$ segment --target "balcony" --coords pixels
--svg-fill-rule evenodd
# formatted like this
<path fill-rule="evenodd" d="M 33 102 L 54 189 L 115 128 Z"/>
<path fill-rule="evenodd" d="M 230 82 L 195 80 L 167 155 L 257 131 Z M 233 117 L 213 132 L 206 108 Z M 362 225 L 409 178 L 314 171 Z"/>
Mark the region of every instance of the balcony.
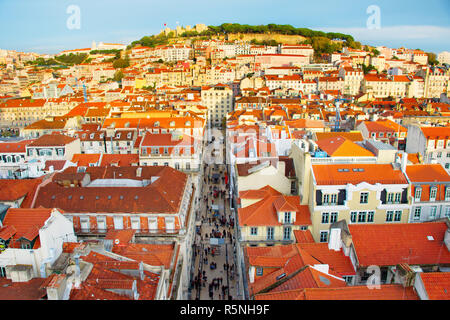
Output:
<path fill-rule="evenodd" d="M 181 234 L 179 229 L 170 230 L 152 229 L 140 229 L 136 231 L 135 236 L 141 237 L 156 236 L 171 236 Z M 83 228 L 74 226 L 74 230 L 77 236 L 84 236 L 105 235 L 108 231 L 129 230 L 132 228 L 116 229 L 112 228 L 108 229 L 90 228 Z"/>

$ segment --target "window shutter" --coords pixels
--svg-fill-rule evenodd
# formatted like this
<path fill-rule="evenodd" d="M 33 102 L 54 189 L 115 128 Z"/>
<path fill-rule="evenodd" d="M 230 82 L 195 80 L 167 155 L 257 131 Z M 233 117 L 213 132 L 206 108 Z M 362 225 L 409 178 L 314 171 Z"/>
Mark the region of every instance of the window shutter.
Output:
<path fill-rule="evenodd" d="M 386 204 L 386 200 L 387 194 L 386 189 L 383 189 L 381 192 L 380 201 L 381 199 L 382 204 Z"/>
<path fill-rule="evenodd" d="M 343 190 L 339 190 L 338 197 L 338 205 L 344 205 L 344 201 L 346 200 L 346 191 L 344 188 Z"/>
<path fill-rule="evenodd" d="M 407 188 L 404 188 L 402 192 L 401 201 L 401 203 L 406 203 L 408 202 L 407 197 Z"/>
<path fill-rule="evenodd" d="M 322 191 L 320 190 L 316 190 L 316 202 L 318 206 L 322 205 Z"/>

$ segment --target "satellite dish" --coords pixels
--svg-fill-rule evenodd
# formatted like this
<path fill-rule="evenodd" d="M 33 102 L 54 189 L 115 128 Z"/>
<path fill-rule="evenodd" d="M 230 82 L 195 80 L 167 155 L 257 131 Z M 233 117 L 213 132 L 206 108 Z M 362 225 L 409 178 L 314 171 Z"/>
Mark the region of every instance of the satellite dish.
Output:
<path fill-rule="evenodd" d="M 120 242 L 120 240 L 119 239 L 115 239 L 114 243 L 118 245 Z"/>

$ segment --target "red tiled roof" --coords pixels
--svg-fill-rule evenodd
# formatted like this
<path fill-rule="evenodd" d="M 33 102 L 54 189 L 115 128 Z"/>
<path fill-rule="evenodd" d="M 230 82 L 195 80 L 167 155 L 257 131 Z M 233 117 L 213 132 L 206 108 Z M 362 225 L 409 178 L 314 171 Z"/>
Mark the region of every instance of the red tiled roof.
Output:
<path fill-rule="evenodd" d="M 450 176 L 443 167 L 439 164 L 416 164 L 414 165 L 410 165 L 406 167 L 406 173 L 411 182 L 450 182 Z"/>
<path fill-rule="evenodd" d="M 300 205 L 300 196 L 289 196 L 279 195 L 277 196 L 270 196 L 253 204 L 243 208 L 238 208 L 239 224 L 242 226 L 268 226 L 273 225 L 277 226 L 282 224 L 278 221 L 277 210 L 295 212 L 296 218 L 294 225 L 310 225 L 311 221 L 309 209 L 308 205 Z"/>
<path fill-rule="evenodd" d="M 64 146 L 78 139 L 74 138 L 65 135 L 59 134 L 48 134 L 40 137 L 29 144 L 28 147 L 32 147 L 51 146 Z"/>
<path fill-rule="evenodd" d="M 114 245 L 112 252 L 137 261 L 142 261 L 147 264 L 154 266 L 163 266 L 167 269 L 169 269 L 174 252 L 174 244 L 144 244 L 131 243 L 124 245 Z"/>
<path fill-rule="evenodd" d="M 296 243 L 315 243 L 314 239 L 310 231 L 311 230 L 294 230 L 293 232 L 296 240 Z"/>
<path fill-rule="evenodd" d="M 47 294 L 45 289 L 41 288 L 42 283 L 47 279 L 44 278 L 35 278 L 30 280 L 26 282 L 13 282 L 11 280 L 4 278 L 0 278 L 0 300 L 39 300 L 43 298 Z"/>
<path fill-rule="evenodd" d="M 445 140 L 449 139 L 450 135 L 450 127 L 422 127 L 420 128 L 424 135 L 427 139 L 436 140 Z"/>
<path fill-rule="evenodd" d="M 35 179 L 4 179 L 0 180 L 0 201 L 14 201 L 24 197 L 23 201 L 21 205 L 22 208 L 28 208 L 31 206 L 33 198 L 39 185 L 43 182 L 42 178 L 37 178 Z"/>
<path fill-rule="evenodd" d="M 51 166 L 53 167 L 53 170 L 58 171 L 64 168 L 65 165 L 67 161 L 65 160 L 46 160 L 45 163 L 44 171 L 49 171 Z"/>
<path fill-rule="evenodd" d="M 49 208 L 57 207 L 71 213 L 113 213 L 117 212 L 126 213 L 178 213 L 187 180 L 187 175 L 170 167 L 143 166 L 141 176 L 137 177 L 137 167 L 86 167 L 86 173 L 91 175 L 91 181 L 98 179 L 120 179 L 149 180 L 153 177 L 159 178 L 144 187 L 128 187 L 124 188 L 112 187 L 75 187 L 65 188 L 54 181 L 78 180 L 82 178 L 85 173 L 76 173 L 77 167 L 69 167 L 64 172 L 55 174 L 52 182 L 41 188 L 36 199 L 35 207 L 43 206 Z"/>
<path fill-rule="evenodd" d="M 388 285 L 381 285 L 380 289 L 371 289 L 366 286 L 350 286 L 338 288 L 307 288 L 303 290 L 294 290 L 277 293 L 269 293 L 256 295 L 254 300 L 283 300 L 287 299 L 292 300 L 419 300 L 419 298 L 412 287 L 404 288 L 402 285 L 390 284 Z"/>
<path fill-rule="evenodd" d="M 51 215 L 52 209 L 46 209 L 42 208 L 36 209 L 26 209 L 10 208 L 7 212 L 3 221 L 3 226 L 12 226 L 16 229 L 16 233 L 14 235 L 14 239 L 24 238 L 30 241 L 34 240 L 39 234 L 39 229 L 43 226 L 45 222 Z M 9 247 L 17 248 L 21 248 L 20 243 L 16 242 L 12 242 Z M 34 248 L 39 247 L 37 241 L 34 246 Z"/>
<path fill-rule="evenodd" d="M 26 145 L 27 145 L 33 141 L 34 140 L 21 140 L 23 141 L 13 142 L 0 142 L 0 153 L 25 153 L 26 151 Z"/>
<path fill-rule="evenodd" d="M 314 175 L 317 185 L 345 185 L 349 183 L 355 185 L 364 182 L 371 184 L 381 183 L 384 184 L 409 184 L 404 174 L 399 170 L 394 170 L 391 164 L 328 164 L 326 165 L 312 165 Z M 361 169 L 364 171 L 353 171 L 357 169 Z M 349 170 L 347 171 L 341 171 L 343 170 Z"/>
<path fill-rule="evenodd" d="M 136 231 L 132 229 L 127 229 L 129 230 L 110 230 L 106 233 L 105 238 L 105 240 L 113 240 L 113 243 L 116 244 L 116 240 L 120 245 L 125 245 L 129 243 L 133 238 L 134 235 Z"/>
<path fill-rule="evenodd" d="M 102 154 L 74 154 L 72 158 L 71 162 L 76 163 L 77 163 L 77 166 L 82 166 L 89 167 L 90 164 L 95 164 L 99 162 L 101 155 Z"/>
<path fill-rule="evenodd" d="M 450 300 L 450 272 L 431 272 L 427 273 L 420 273 L 420 277 L 424 285 L 427 295 L 430 300 Z"/>
<path fill-rule="evenodd" d="M 128 167 L 139 164 L 139 155 L 137 154 L 103 154 L 102 159 L 100 166 L 100 167 L 104 167 L 114 165 L 118 164 L 116 165 L 119 167 Z"/>
<path fill-rule="evenodd" d="M 450 253 L 443 242 L 445 233 L 448 228 L 445 222 L 428 222 L 426 223 L 397 224 L 361 225 L 349 225 L 349 229 L 351 234 L 358 261 L 360 266 L 368 266 L 372 265 L 389 266 L 405 263 L 413 265 L 431 265 L 446 264 L 450 263 Z M 428 239 L 429 235 L 433 238 Z"/>

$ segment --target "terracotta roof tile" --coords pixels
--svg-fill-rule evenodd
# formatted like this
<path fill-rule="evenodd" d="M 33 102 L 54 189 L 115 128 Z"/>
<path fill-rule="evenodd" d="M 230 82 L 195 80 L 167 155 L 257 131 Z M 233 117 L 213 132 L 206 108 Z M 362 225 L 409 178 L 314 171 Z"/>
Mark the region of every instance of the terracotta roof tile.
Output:
<path fill-rule="evenodd" d="M 345 185 L 349 183 L 355 185 L 364 182 L 371 184 L 381 183 L 386 184 L 409 184 L 404 174 L 399 170 L 394 170 L 391 164 L 328 164 L 326 165 L 312 165 L 314 175 L 317 185 Z M 364 171 L 354 171 L 357 169 L 361 169 Z"/>
<path fill-rule="evenodd" d="M 432 272 L 428 273 L 420 273 L 420 277 L 424 285 L 427 295 L 430 300 L 450 300 L 450 272 Z"/>
<path fill-rule="evenodd" d="M 372 265 L 389 266 L 405 263 L 413 265 L 431 265 L 446 264 L 450 263 L 450 253 L 443 242 L 445 233 L 448 228 L 445 222 L 428 222 L 426 223 L 397 224 L 361 225 L 349 225 L 349 229 L 352 236 L 353 243 L 360 266 L 368 266 Z"/>

